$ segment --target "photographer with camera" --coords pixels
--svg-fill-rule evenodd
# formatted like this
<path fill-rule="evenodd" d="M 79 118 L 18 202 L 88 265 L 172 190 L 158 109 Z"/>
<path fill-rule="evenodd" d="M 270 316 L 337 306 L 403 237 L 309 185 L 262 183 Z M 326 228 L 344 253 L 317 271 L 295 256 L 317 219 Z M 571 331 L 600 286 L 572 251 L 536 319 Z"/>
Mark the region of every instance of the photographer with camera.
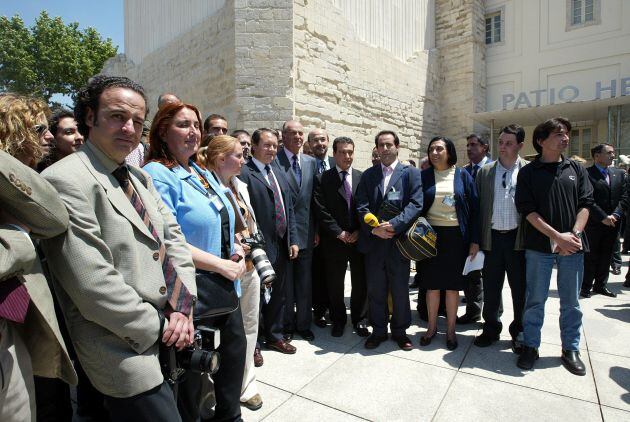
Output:
<path fill-rule="evenodd" d="M 217 303 L 217 293 L 233 297 L 235 306 L 222 316 L 213 318 L 211 324 L 220 330 L 220 344 L 217 349 L 221 361 L 218 371 L 213 376 L 216 404 L 214 420 L 240 420 L 241 412 L 239 402 L 245 362 L 245 337 L 241 312 L 236 295 L 240 293 L 240 279 L 246 270 L 241 246 L 235 245 L 235 210 L 229 198 L 231 192 L 219 183 L 211 173 L 197 164 L 197 154 L 201 138 L 200 125 L 201 119 L 197 108 L 193 105 L 178 103 L 164 106 L 154 118 L 149 136 L 150 142 L 145 170 L 153 177 L 153 181 L 164 202 L 172 211 L 188 243 L 197 272 L 198 301 L 195 311 L 195 318 L 224 304 Z M 185 371 L 184 381 L 178 385 L 178 407 L 183 421 L 194 421 L 198 419 L 202 392 L 202 377 L 207 375 L 211 368 L 195 365 L 188 349 L 182 362 L 181 353 L 177 361 Z M 234 141 L 226 148 L 217 148 L 224 144 L 213 140 L 211 149 L 226 156 L 234 152 L 235 146 L 242 148 L 233 137 Z M 208 157 L 208 163 L 215 163 L 215 155 Z M 232 159 L 242 164 L 242 149 L 241 156 Z M 235 254 L 235 246 L 239 247 L 241 254 Z M 203 351 L 194 355 L 202 356 Z"/>

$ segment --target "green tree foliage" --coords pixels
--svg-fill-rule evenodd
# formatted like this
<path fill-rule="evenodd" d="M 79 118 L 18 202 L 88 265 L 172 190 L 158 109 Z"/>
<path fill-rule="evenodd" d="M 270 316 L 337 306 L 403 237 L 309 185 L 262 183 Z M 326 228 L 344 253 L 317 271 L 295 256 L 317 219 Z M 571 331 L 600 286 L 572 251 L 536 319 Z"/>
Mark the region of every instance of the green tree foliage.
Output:
<path fill-rule="evenodd" d="M 73 95 L 92 76 L 99 72 L 106 60 L 116 54 L 118 46 L 113 46 L 110 38 L 103 40 L 98 32 L 91 26 L 81 31 L 77 22 L 65 25 L 60 17 L 52 18 L 43 10 L 31 28 L 26 27 L 23 20 L 17 15 L 11 18 L 0 16 L 0 92 L 8 91 L 39 96 L 48 101 L 53 94 Z"/>

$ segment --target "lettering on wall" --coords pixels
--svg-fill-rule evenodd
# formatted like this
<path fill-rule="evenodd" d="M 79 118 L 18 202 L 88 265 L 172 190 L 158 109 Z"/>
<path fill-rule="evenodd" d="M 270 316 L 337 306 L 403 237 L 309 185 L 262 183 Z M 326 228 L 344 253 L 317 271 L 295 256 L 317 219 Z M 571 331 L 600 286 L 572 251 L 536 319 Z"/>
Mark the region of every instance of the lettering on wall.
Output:
<path fill-rule="evenodd" d="M 502 110 L 512 110 L 549 105 L 572 102 L 577 100 L 582 101 L 597 100 L 605 98 L 613 98 L 630 95 L 630 77 L 615 79 L 608 81 L 595 81 L 594 97 L 590 98 L 580 98 L 580 90 L 577 86 L 568 84 L 559 88 L 542 89 L 516 93 L 506 93 L 502 95 Z"/>

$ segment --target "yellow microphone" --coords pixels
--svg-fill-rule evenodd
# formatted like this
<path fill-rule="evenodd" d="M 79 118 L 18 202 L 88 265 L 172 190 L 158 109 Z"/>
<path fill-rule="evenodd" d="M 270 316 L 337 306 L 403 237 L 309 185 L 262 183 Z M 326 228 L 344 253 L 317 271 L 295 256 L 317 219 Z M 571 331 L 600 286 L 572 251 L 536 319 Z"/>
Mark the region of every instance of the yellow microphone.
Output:
<path fill-rule="evenodd" d="M 379 227 L 379 223 L 378 219 L 375 215 L 371 213 L 367 213 L 364 217 L 364 222 L 368 225 L 372 227 Z"/>

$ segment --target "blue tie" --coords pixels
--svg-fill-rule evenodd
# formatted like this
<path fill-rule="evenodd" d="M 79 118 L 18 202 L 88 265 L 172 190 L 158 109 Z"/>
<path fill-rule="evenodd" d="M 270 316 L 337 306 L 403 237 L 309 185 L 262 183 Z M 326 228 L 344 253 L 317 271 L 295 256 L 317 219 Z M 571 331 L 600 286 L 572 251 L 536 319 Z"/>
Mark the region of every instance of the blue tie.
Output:
<path fill-rule="evenodd" d="M 292 158 L 293 161 L 292 168 L 295 175 L 298 186 L 302 185 L 301 184 L 301 175 L 302 177 L 301 169 L 298 163 L 298 158 L 295 154 Z"/>

